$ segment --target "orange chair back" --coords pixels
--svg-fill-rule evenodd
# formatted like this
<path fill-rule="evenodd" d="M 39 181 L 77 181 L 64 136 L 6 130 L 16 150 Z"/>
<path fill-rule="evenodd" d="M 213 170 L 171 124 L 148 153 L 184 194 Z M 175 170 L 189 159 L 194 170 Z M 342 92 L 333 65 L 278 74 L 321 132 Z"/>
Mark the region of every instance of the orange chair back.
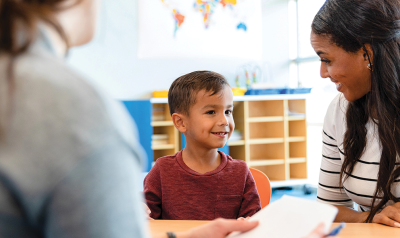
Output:
<path fill-rule="evenodd" d="M 270 180 L 269 179 L 264 173 L 257 169 L 251 168 L 249 168 L 255 181 L 256 185 L 259 195 L 261 202 L 261 207 L 263 208 L 267 206 L 270 202 L 271 196 L 272 191 L 271 190 Z"/>

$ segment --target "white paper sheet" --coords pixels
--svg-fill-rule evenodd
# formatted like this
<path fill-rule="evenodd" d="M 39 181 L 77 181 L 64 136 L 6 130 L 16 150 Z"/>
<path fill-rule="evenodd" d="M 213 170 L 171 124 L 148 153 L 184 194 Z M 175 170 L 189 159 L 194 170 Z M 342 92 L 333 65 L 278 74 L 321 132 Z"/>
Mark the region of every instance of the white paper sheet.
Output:
<path fill-rule="evenodd" d="M 279 200 L 270 204 L 250 218 L 251 221 L 259 221 L 258 227 L 246 233 L 233 233 L 228 237 L 233 238 L 299 238 L 304 237 L 317 227 L 319 223 L 325 223 L 325 231 L 327 234 L 338 211 L 336 207 L 314 201 L 288 196 L 285 195 Z"/>

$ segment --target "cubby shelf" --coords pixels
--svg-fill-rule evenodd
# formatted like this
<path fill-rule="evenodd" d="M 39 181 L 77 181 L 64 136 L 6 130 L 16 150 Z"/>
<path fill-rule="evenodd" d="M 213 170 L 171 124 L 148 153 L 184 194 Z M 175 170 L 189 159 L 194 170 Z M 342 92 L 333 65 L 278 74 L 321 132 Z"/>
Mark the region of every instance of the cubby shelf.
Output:
<path fill-rule="evenodd" d="M 305 163 L 306 162 L 306 158 L 289 158 L 289 163 Z"/>
<path fill-rule="evenodd" d="M 155 150 L 161 150 L 170 149 L 174 149 L 175 147 L 175 145 L 173 144 L 164 144 L 160 145 L 152 145 L 152 149 Z"/>
<path fill-rule="evenodd" d="M 263 138 L 259 139 L 249 139 L 249 144 L 267 144 L 276 143 L 280 143 L 284 142 L 284 138 Z"/>
<path fill-rule="evenodd" d="M 290 142 L 299 142 L 307 140 L 306 139 L 306 137 L 291 137 L 287 138 L 287 141 Z"/>
<path fill-rule="evenodd" d="M 292 121 L 305 120 L 305 116 L 288 116 L 287 119 L 288 121 Z"/>
<path fill-rule="evenodd" d="M 233 115 L 235 123 L 235 129 L 241 133 L 243 139 L 234 141 L 228 141 L 229 150 L 229 154 L 232 158 L 245 161 L 249 166 L 260 170 L 266 174 L 270 180 L 278 183 L 294 179 L 297 181 L 304 181 L 307 177 L 307 138 L 306 115 L 306 95 L 271 95 L 269 96 L 252 96 L 234 97 L 234 111 Z M 166 155 L 175 153 L 181 149 L 180 142 L 181 135 L 175 128 L 171 120 L 169 112 L 167 99 L 150 99 L 154 110 L 153 117 L 163 121 L 152 121 L 153 134 L 168 134 L 168 144 L 161 144 L 152 146 L 154 153 L 154 161 L 158 158 Z"/>
<path fill-rule="evenodd" d="M 283 164 L 285 163 L 284 159 L 266 159 L 264 160 L 251 161 L 247 163 L 249 164 L 247 165 L 252 166 L 257 166 L 272 165 L 276 165 Z"/>
<path fill-rule="evenodd" d="M 155 127 L 168 126 L 174 126 L 173 122 L 171 121 L 152 121 L 151 124 L 151 126 Z"/>
<path fill-rule="evenodd" d="M 282 116 L 273 116 L 275 117 L 270 116 L 272 117 L 256 117 L 248 118 L 248 122 L 270 122 L 283 121 L 284 119 L 284 117 Z"/>
<path fill-rule="evenodd" d="M 243 140 L 238 140 L 236 141 L 228 141 L 228 146 L 240 146 L 245 145 L 245 141 Z"/>

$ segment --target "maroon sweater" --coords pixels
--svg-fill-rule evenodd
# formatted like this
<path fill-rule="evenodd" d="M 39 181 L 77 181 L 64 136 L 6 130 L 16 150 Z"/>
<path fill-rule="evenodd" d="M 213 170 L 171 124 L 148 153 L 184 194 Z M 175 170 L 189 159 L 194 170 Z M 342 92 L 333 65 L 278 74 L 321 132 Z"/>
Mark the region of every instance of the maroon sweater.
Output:
<path fill-rule="evenodd" d="M 191 169 L 183 162 L 182 155 L 182 150 L 174 155 L 166 156 L 158 159 L 154 166 L 144 180 L 144 192 L 147 204 L 151 212 L 150 216 L 155 219 L 186 220 L 210 220 L 221 217 L 235 219 L 239 217 L 244 217 L 251 216 L 261 209 L 260 200 L 253 177 L 244 161 L 235 160 L 221 152 L 221 163 L 215 170 L 202 174 Z"/>

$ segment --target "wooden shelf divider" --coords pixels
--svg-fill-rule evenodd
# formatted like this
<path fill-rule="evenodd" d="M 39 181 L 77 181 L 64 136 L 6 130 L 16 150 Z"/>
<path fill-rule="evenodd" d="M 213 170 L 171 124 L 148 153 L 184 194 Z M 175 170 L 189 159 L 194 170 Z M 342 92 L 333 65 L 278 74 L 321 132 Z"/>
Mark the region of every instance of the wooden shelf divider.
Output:
<path fill-rule="evenodd" d="M 267 144 L 276 143 L 280 143 L 284 142 L 284 138 L 263 138 L 259 139 L 249 139 L 249 144 Z"/>
<path fill-rule="evenodd" d="M 175 147 L 175 145 L 173 144 L 162 144 L 158 145 L 152 145 L 152 149 L 155 150 L 161 150 L 170 149 L 174 149 Z"/>
<path fill-rule="evenodd" d="M 284 159 L 267 159 L 263 160 L 259 160 L 251 161 L 247 164 L 250 166 L 259 166 L 276 165 L 283 164 L 285 163 Z"/>
<path fill-rule="evenodd" d="M 174 126 L 173 121 L 152 121 L 151 124 L 151 126 L 155 127 L 168 126 Z"/>
<path fill-rule="evenodd" d="M 297 142 L 306 141 L 306 137 L 301 137 L 297 136 L 299 137 L 288 137 L 287 140 L 289 142 Z"/>
<path fill-rule="evenodd" d="M 252 117 L 248 118 L 248 122 L 270 122 L 283 121 L 284 119 L 284 117 L 282 116 L 270 116 L 268 117 Z"/>
<path fill-rule="evenodd" d="M 305 163 L 306 162 L 306 158 L 289 158 L 289 163 L 292 163 L 290 164 L 295 163 Z"/>
<path fill-rule="evenodd" d="M 243 140 L 238 140 L 236 141 L 228 141 L 228 146 L 240 146 L 245 145 L 245 141 Z"/>

